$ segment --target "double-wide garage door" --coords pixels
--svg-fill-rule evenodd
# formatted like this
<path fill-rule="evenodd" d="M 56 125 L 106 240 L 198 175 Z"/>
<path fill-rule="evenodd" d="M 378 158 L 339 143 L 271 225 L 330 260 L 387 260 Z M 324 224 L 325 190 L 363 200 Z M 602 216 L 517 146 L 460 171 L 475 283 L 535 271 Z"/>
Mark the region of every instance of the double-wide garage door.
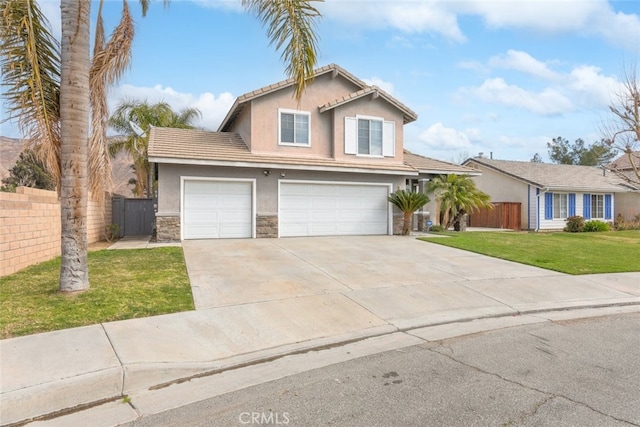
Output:
<path fill-rule="evenodd" d="M 281 237 L 300 236 L 347 235 L 381 235 L 388 234 L 388 226 L 389 205 L 387 198 L 389 191 L 389 185 L 373 185 L 342 183 L 299 183 L 282 181 L 280 185 L 279 214 L 279 233 Z"/>
<path fill-rule="evenodd" d="M 279 221 L 279 233 L 280 237 L 339 235 L 388 235 L 389 221 L 388 185 L 378 184 L 314 182 L 293 182 L 281 181 L 279 187 L 278 213 Z M 192 179 L 184 181 L 183 192 L 183 239 L 240 238 L 253 238 L 254 217 L 253 194 L 254 181 L 237 181 Z"/>

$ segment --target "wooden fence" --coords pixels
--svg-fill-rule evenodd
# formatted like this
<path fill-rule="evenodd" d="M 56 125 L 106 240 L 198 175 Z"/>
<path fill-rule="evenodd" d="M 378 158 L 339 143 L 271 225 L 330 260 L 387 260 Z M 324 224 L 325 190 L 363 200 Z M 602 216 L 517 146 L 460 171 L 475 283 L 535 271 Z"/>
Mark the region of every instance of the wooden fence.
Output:
<path fill-rule="evenodd" d="M 493 209 L 484 208 L 473 212 L 469 217 L 469 226 L 474 227 L 499 228 L 504 229 L 521 230 L 521 203 L 509 202 L 496 202 Z"/>

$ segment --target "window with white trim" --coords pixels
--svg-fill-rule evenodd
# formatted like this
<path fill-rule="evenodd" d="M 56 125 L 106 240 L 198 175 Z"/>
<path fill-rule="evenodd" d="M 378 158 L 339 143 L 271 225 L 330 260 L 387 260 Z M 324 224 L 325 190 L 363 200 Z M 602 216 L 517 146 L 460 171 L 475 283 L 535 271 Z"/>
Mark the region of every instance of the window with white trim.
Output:
<path fill-rule="evenodd" d="M 603 219 L 605 215 L 604 214 L 604 195 L 600 194 L 592 194 L 591 197 L 590 210 L 591 208 L 590 218 Z"/>
<path fill-rule="evenodd" d="M 310 146 L 310 113 L 302 111 L 279 109 L 279 145 Z"/>
<path fill-rule="evenodd" d="M 395 121 L 386 121 L 382 118 L 378 117 L 364 116 L 357 115 L 356 117 L 344 117 L 345 154 L 352 154 L 360 156 L 385 157 L 395 157 Z"/>
<path fill-rule="evenodd" d="M 553 219 L 565 219 L 569 216 L 567 214 L 568 212 L 568 194 L 564 193 L 553 193 Z"/>
<path fill-rule="evenodd" d="M 358 149 L 357 153 L 361 155 L 382 156 L 383 129 L 382 131 L 383 124 L 383 120 L 358 118 Z"/>

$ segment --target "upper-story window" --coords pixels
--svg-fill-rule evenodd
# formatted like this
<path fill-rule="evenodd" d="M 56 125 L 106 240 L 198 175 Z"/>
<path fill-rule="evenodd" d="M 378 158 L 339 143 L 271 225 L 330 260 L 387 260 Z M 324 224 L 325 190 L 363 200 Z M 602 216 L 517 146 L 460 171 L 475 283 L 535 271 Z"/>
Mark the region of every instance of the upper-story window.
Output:
<path fill-rule="evenodd" d="M 279 109 L 279 145 L 285 145 L 310 146 L 310 113 L 302 111 Z"/>
<path fill-rule="evenodd" d="M 363 155 L 382 156 L 383 138 L 383 120 L 358 118 L 358 142 L 357 153 Z"/>
<path fill-rule="evenodd" d="M 395 157 L 395 122 L 391 121 L 386 121 L 382 118 L 378 117 L 362 116 L 345 117 L 345 154 L 354 154 L 360 156 L 383 157 Z"/>

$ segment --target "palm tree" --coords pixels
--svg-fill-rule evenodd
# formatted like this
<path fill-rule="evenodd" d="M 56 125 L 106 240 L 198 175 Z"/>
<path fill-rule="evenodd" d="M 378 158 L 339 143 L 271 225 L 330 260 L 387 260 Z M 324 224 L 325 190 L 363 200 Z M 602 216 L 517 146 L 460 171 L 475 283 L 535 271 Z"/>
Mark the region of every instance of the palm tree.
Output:
<path fill-rule="evenodd" d="M 404 190 L 399 190 L 388 195 L 388 201 L 400 209 L 403 213 L 403 224 L 402 235 L 409 235 L 411 222 L 413 213 L 421 208 L 430 201 L 429 197 L 425 194 L 420 192 L 415 192 Z"/>
<path fill-rule="evenodd" d="M 490 201 L 490 196 L 476 188 L 475 184 L 470 177 L 453 174 L 449 175 L 441 175 L 432 180 L 427 191 L 435 194 L 437 200 L 440 204 L 440 224 L 448 228 L 453 225 L 456 231 L 460 231 L 461 227 L 461 221 L 465 215 L 481 207 L 494 208 Z"/>
<path fill-rule="evenodd" d="M 133 193 L 139 197 L 145 194 L 150 198 L 154 187 L 148 183 L 150 168 L 147 152 L 150 126 L 180 128 L 194 128 L 193 123 L 196 119 L 201 117 L 201 112 L 196 108 L 186 108 L 177 113 L 173 111 L 168 103 L 162 102 L 154 104 L 149 104 L 145 101 L 131 100 L 126 100 L 119 103 L 109 120 L 109 126 L 119 134 L 120 138 L 115 138 L 109 146 L 111 155 L 115 156 L 119 151 L 126 151 L 133 159 L 136 176 Z M 144 131 L 144 135 L 137 135 L 131 124 L 132 122 Z"/>
<path fill-rule="evenodd" d="M 51 28 L 35 0 L 0 0 L 0 64 L 10 118 L 16 118 L 26 140 L 39 147 L 48 168 L 56 180 L 61 202 L 61 238 L 62 260 L 60 279 L 60 291 L 73 291 L 89 289 L 86 226 L 88 185 L 94 196 L 100 201 L 109 175 L 109 155 L 106 134 L 108 112 L 106 101 L 106 89 L 117 80 L 129 64 L 134 30 L 127 3 L 123 0 L 123 11 L 120 23 L 109 40 L 105 42 L 101 0 L 96 25 L 93 60 L 90 59 L 90 0 L 61 0 L 62 39 L 60 45 L 51 34 Z M 314 0 L 243 0 L 243 6 L 256 13 L 266 27 L 272 44 L 283 51 L 282 58 L 288 64 L 287 73 L 296 83 L 296 99 L 300 98 L 316 64 L 317 40 L 315 34 L 315 21 L 321 14 L 311 5 Z M 140 0 L 143 17 L 148 10 L 149 0 Z"/>

